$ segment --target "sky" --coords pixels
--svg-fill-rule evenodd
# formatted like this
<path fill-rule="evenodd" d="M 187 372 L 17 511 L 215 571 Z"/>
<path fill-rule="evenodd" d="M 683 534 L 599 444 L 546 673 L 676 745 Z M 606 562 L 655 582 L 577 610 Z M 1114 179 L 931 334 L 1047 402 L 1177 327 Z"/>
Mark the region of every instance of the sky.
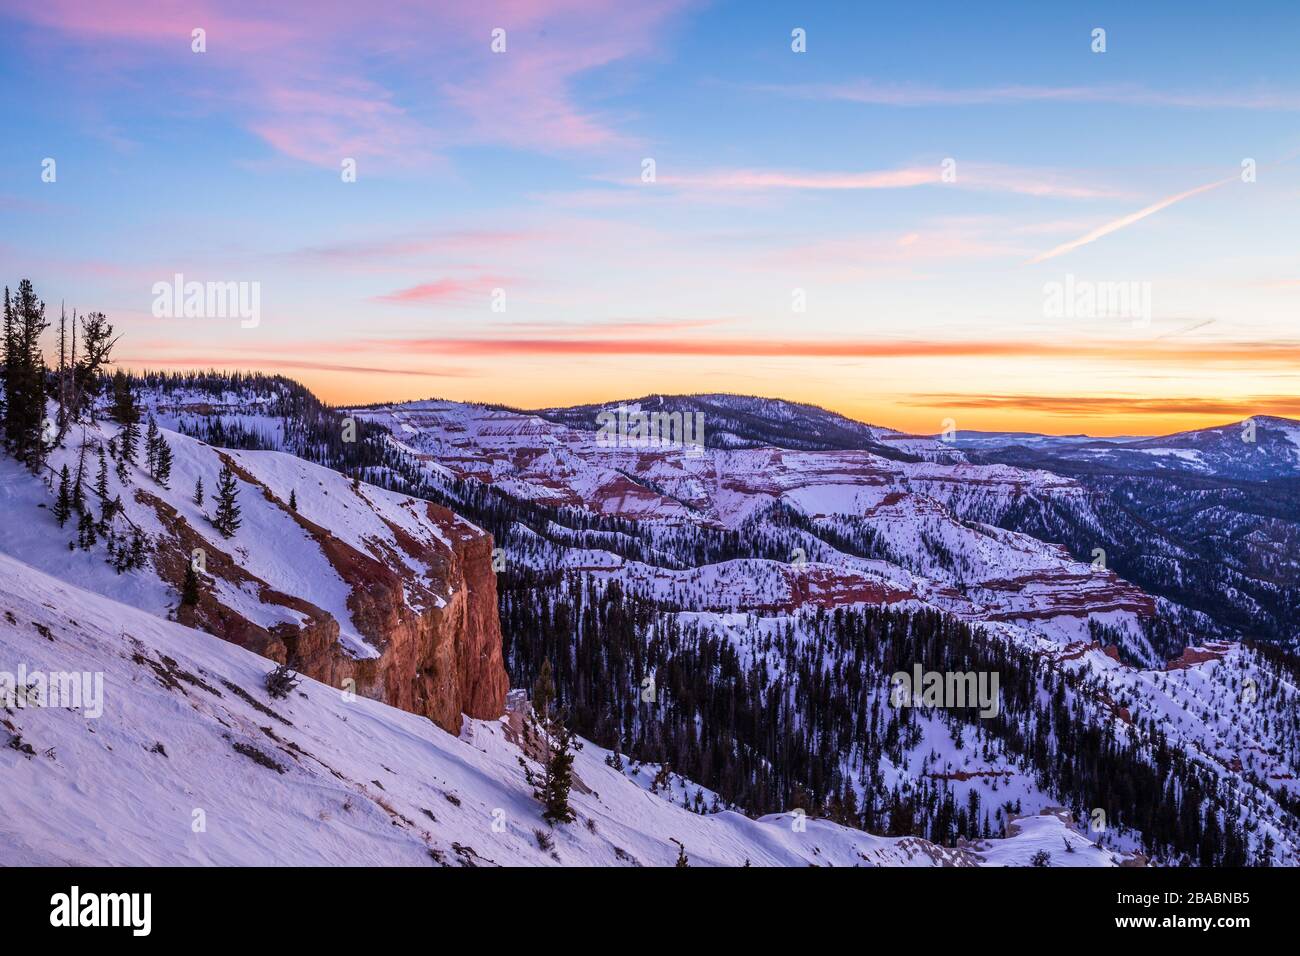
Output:
<path fill-rule="evenodd" d="M 0 0 L 0 281 L 29 278 L 52 310 L 104 311 L 122 334 L 116 357 L 127 368 L 240 368 L 287 374 L 335 404 L 441 397 L 535 408 L 669 393 L 727 391 L 809 401 L 872 423 L 929 434 L 949 427 L 1105 435 L 1162 433 L 1264 414 L 1300 416 L 1300 7 L 1293 3 L 929 4 L 551 0 L 464 3 Z M 206 292 L 235 282 L 247 308 L 235 314 L 203 299 L 185 309 L 186 283 Z"/>

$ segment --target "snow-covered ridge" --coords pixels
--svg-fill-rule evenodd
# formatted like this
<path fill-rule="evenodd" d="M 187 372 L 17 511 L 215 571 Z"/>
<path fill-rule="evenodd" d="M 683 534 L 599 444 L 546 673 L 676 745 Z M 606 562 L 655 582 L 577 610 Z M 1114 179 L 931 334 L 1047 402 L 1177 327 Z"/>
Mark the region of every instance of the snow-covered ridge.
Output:
<path fill-rule="evenodd" d="M 49 452 L 46 471 L 35 477 L 6 457 L 0 461 L 0 503 L 14 519 L 0 533 L 0 550 L 36 567 L 157 616 L 179 620 L 330 681 L 354 680 L 360 691 L 433 716 L 452 727 L 462 710 L 482 716 L 498 715 L 505 688 L 490 569 L 491 539 L 479 528 L 441 507 L 347 478 L 337 472 L 280 452 L 223 450 L 165 428 L 159 431 L 174 457 L 167 485 L 149 477 L 140 451 L 135 464 L 119 463 L 122 426 L 104 422 L 71 429 L 62 446 Z M 66 467 L 72 485 L 80 471 L 96 540 L 86 545 L 75 512 L 61 529 L 55 519 L 56 492 Z M 241 525 L 228 537 L 215 526 L 215 495 L 223 467 L 233 473 Z M 141 567 L 115 570 L 109 559 L 134 543 L 142 535 Z M 484 663 L 462 669 L 456 654 L 437 647 L 440 639 L 462 647 Z M 181 604 L 187 569 L 193 567 L 200 594 L 195 604 Z M 103 521 L 105 502 L 114 505 L 109 521 Z"/>
<path fill-rule="evenodd" d="M 772 447 L 705 450 L 608 445 L 591 431 L 526 413 L 464 403 L 428 401 L 348 411 L 388 427 L 401 445 L 457 477 L 490 485 L 517 499 L 635 521 L 642 536 L 653 542 L 691 528 L 741 531 L 746 540 L 763 535 L 771 523 L 764 515 L 774 505 L 792 508 L 812 522 L 803 540 L 792 539 L 785 573 L 755 562 L 724 568 L 698 568 L 689 574 L 639 573 L 636 563 L 594 554 L 600 548 L 582 543 L 553 559 L 562 566 L 620 568 L 630 580 L 675 579 L 669 590 L 695 589 L 699 608 L 786 607 L 795 599 L 880 602 L 914 597 L 971 619 L 1041 622 L 1067 640 L 1083 636 L 1092 615 L 1135 635 L 1139 618 L 1152 614 L 1152 599 L 1110 572 L 1072 559 L 1058 546 L 994 527 L 990 522 L 1029 499 L 1088 514 L 1089 494 L 1075 481 L 1044 471 L 953 461 L 900 461 L 863 450 L 794 451 Z M 831 541 L 871 534 L 874 552 L 866 557 L 848 553 Z M 1133 650 L 1154 662 L 1135 636 Z"/>

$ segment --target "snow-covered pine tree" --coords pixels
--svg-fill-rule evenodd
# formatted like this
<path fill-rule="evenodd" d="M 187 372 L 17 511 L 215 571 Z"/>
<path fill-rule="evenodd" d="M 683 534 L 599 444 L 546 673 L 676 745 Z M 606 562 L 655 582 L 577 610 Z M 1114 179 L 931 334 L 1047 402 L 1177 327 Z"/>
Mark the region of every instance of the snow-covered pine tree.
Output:
<path fill-rule="evenodd" d="M 211 520 L 212 524 L 223 537 L 228 538 L 233 536 L 241 524 L 241 512 L 237 502 L 238 488 L 234 474 L 228 463 L 223 463 L 218 479 L 218 486 L 215 498 L 217 504 L 215 513 Z"/>

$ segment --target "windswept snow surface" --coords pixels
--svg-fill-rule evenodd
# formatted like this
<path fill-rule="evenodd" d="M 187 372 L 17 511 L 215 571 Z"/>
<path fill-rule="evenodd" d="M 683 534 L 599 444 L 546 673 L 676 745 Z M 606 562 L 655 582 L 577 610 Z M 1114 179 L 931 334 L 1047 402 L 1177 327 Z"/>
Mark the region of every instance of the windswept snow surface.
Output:
<path fill-rule="evenodd" d="M 946 850 L 917 838 L 881 838 L 819 820 L 801 821 L 787 813 L 754 821 L 732 811 L 698 815 L 647 789 L 644 776 L 606 766 L 606 752 L 589 743 L 577 754 L 573 803 L 579 819 L 549 831 L 554 849 L 542 849 L 537 833 L 548 831 L 524 775 L 510 714 L 498 721 L 468 721 L 457 738 L 425 719 L 306 680 L 284 700 L 270 699 L 263 685 L 271 663 L 233 645 L 62 582 L 6 556 L 0 556 L 0 672 L 26 675 L 65 673 L 102 675 L 102 715 L 90 716 L 86 703 L 35 695 L 0 710 L 0 865 L 146 865 L 674 865 L 680 840 L 692 865 L 1026 865 L 1038 849 L 1054 853 L 1055 865 L 1112 865 L 1120 860 L 1050 814 L 1019 822 L 1012 837 Z M 681 781 L 672 796 L 698 790 Z"/>

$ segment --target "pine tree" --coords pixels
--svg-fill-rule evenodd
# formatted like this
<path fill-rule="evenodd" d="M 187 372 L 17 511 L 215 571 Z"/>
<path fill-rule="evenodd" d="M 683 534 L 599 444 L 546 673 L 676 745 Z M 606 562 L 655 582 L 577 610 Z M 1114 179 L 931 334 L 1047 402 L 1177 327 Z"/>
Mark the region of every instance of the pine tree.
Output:
<path fill-rule="evenodd" d="M 194 504 L 200 507 L 204 504 L 205 497 L 202 479 L 200 476 L 196 481 L 193 499 Z"/>
<path fill-rule="evenodd" d="M 136 464 L 139 435 L 139 410 L 128 377 L 120 370 L 113 375 L 113 416 L 122 427 L 118 436 L 118 472 L 120 476 L 128 474 L 124 466 L 128 464 L 132 465 Z"/>
<path fill-rule="evenodd" d="M 84 474 L 86 445 L 83 439 L 79 452 L 78 465 L 74 481 L 72 493 L 72 507 L 79 515 L 85 512 Z"/>
<path fill-rule="evenodd" d="M 145 446 L 145 452 L 146 470 L 150 478 L 156 481 L 160 435 L 154 416 L 150 413 L 147 424 Z"/>
<path fill-rule="evenodd" d="M 94 421 L 94 400 L 97 395 L 103 370 L 111 362 L 110 355 L 118 339 L 113 334 L 113 328 L 103 313 L 96 312 L 82 317 L 82 358 L 77 360 L 77 326 L 75 315 L 72 325 L 72 342 L 70 360 L 72 368 L 70 395 L 68 401 L 70 418 L 77 418 L 84 409 L 90 421 Z"/>
<path fill-rule="evenodd" d="M 4 357 L 0 367 L 6 399 L 4 417 L 5 440 L 15 457 L 35 470 L 44 459 L 45 447 L 44 429 L 46 402 L 45 389 L 46 368 L 39 338 L 49 324 L 45 318 L 45 305 L 36 296 L 29 280 L 20 281 L 16 296 L 11 299 L 6 288 L 4 315 Z"/>
<path fill-rule="evenodd" d="M 241 524 L 240 511 L 237 501 L 238 489 L 235 477 L 228 463 L 224 463 L 218 477 L 216 498 L 217 506 L 211 522 L 223 537 L 229 538 L 235 534 Z"/>
<path fill-rule="evenodd" d="M 97 538 L 94 519 L 89 511 L 83 511 L 78 521 L 78 543 L 81 548 L 88 550 L 95 545 Z"/>
<path fill-rule="evenodd" d="M 142 532 L 137 528 L 133 534 L 129 554 L 126 565 L 127 569 L 139 569 L 144 567 L 146 562 L 146 541 Z"/>
<path fill-rule="evenodd" d="M 552 722 L 552 738 L 547 741 L 548 753 L 541 781 L 534 795 L 543 804 L 543 817 L 552 824 L 572 822 L 576 817 L 569 803 L 569 796 L 572 785 L 575 741 L 575 735 L 558 719 Z"/>
<path fill-rule="evenodd" d="M 54 515 L 61 529 L 72 513 L 72 504 L 69 486 L 71 478 L 68 466 L 64 463 L 60 475 L 60 481 L 54 511 Z"/>
<path fill-rule="evenodd" d="M 291 511 L 297 512 L 298 508 L 295 489 L 291 489 L 291 492 L 289 502 L 289 507 Z"/>
<path fill-rule="evenodd" d="M 111 500 L 104 497 L 101 501 L 101 518 L 98 526 L 101 534 L 107 536 L 110 530 L 111 523 L 120 504 L 120 497 L 116 500 Z"/>
<path fill-rule="evenodd" d="M 16 373 L 18 354 L 15 344 L 15 324 L 9 286 L 4 289 L 3 316 L 3 338 L 0 342 L 0 376 L 4 384 L 3 418 L 4 443 L 9 444 L 8 438 L 13 407 L 9 397 L 10 391 L 17 377 Z"/>
<path fill-rule="evenodd" d="M 164 488 L 169 487 L 170 476 L 173 462 L 173 454 L 167 442 L 160 435 L 158 443 L 155 481 Z"/>
<path fill-rule="evenodd" d="M 552 669 L 549 659 L 543 661 L 532 691 L 532 707 L 545 726 L 549 723 L 551 707 L 555 696 L 555 686 Z"/>
<path fill-rule="evenodd" d="M 58 410 L 56 419 L 57 429 L 56 444 L 62 441 L 69 424 L 68 409 L 69 387 L 69 372 L 67 352 L 68 343 L 66 311 L 61 304 L 58 343 L 59 341 L 59 361 L 57 373 L 57 392 Z M 76 320 L 74 311 L 73 324 Z"/>
<path fill-rule="evenodd" d="M 114 537 L 109 537 L 107 545 L 107 560 L 113 566 L 116 573 L 121 574 L 129 569 L 130 557 L 125 541 L 119 546 L 116 542 Z"/>
<path fill-rule="evenodd" d="M 95 486 L 95 493 L 102 500 L 106 500 L 108 495 L 108 468 L 104 448 L 101 444 L 98 449 L 98 454 L 99 464 Z"/>

